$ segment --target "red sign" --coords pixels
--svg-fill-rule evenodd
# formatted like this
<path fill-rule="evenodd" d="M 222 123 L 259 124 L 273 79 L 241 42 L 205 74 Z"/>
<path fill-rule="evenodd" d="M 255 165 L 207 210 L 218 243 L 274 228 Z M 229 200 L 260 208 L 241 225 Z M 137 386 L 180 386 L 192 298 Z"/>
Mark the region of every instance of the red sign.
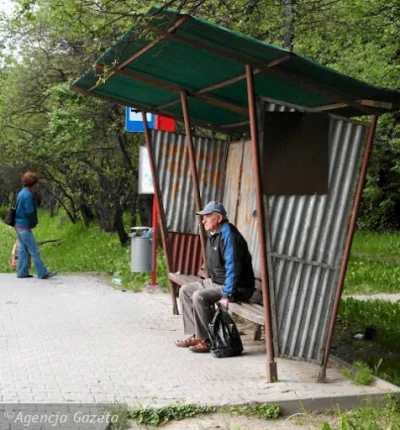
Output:
<path fill-rule="evenodd" d="M 157 115 L 156 114 L 155 123 L 155 129 L 158 130 L 166 131 L 171 132 L 175 132 L 176 125 L 176 121 L 173 119 Z"/>

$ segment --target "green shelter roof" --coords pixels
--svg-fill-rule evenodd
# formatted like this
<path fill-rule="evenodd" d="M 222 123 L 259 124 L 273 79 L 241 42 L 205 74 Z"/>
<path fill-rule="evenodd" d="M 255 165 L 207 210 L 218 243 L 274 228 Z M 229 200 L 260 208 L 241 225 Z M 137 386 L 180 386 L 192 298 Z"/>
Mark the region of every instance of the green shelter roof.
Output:
<path fill-rule="evenodd" d="M 97 70 L 89 70 L 69 86 L 72 90 L 112 102 L 179 119 L 183 117 L 179 94 L 183 89 L 188 95 L 190 116 L 194 123 L 220 128 L 244 124 L 248 121 L 247 88 L 245 66 L 249 64 L 253 68 L 255 95 L 274 102 L 313 111 L 328 111 L 347 117 L 369 114 L 379 114 L 400 108 L 400 92 L 377 87 L 344 75 L 311 60 L 294 54 L 286 50 L 237 33 L 195 17 L 153 7 L 147 13 L 149 20 L 145 30 L 139 33 L 133 29 L 125 34 L 97 60 Z"/>

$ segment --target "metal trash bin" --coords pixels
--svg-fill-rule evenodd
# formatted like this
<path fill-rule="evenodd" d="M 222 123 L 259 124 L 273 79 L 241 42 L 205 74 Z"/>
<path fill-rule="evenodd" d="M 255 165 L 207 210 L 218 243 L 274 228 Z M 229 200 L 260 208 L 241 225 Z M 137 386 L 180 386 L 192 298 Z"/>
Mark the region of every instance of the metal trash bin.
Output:
<path fill-rule="evenodd" d="M 132 227 L 130 236 L 131 238 L 131 272 L 148 272 L 152 271 L 152 237 L 153 233 L 151 228 L 147 227 Z"/>

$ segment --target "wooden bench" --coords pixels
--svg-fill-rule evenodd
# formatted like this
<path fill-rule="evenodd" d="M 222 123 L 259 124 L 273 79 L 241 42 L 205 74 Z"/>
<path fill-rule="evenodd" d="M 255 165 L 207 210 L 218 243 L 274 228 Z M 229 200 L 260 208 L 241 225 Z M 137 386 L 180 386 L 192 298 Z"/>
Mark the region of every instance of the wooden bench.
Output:
<path fill-rule="evenodd" d="M 254 323 L 255 327 L 253 338 L 255 340 L 261 340 L 261 330 L 264 325 L 264 310 L 263 306 L 251 300 L 248 302 L 230 302 L 228 310 L 232 313 Z M 168 278 L 178 287 L 177 292 L 180 286 L 188 283 L 200 281 L 204 279 L 205 275 L 204 271 L 200 270 L 198 274 L 200 276 L 192 275 L 187 275 L 179 273 L 169 273 Z M 256 290 L 261 290 L 261 280 L 256 277 Z"/>

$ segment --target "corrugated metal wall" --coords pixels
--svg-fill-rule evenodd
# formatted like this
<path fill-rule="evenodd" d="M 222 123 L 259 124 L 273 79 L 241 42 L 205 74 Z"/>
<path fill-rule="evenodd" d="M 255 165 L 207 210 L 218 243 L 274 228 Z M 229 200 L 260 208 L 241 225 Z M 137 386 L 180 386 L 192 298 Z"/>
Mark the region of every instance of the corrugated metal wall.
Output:
<path fill-rule="evenodd" d="M 171 271 L 187 274 L 197 274 L 201 264 L 201 250 L 195 208 L 194 194 L 186 145 L 185 136 L 161 131 L 153 131 L 152 138 L 152 145 L 154 153 L 156 167 L 169 236 L 169 244 L 171 255 Z M 224 181 L 228 148 L 228 142 L 213 139 L 194 137 L 193 142 L 199 179 L 200 193 L 204 206 L 209 200 L 221 200 Z"/>
<path fill-rule="evenodd" d="M 168 231 L 197 234 L 198 228 L 195 213 L 195 203 L 188 156 L 186 145 L 185 136 L 161 131 L 153 131 L 152 142 L 156 166 L 162 197 Z M 199 179 L 200 193 L 203 204 L 211 200 L 221 199 L 224 180 L 228 147 L 228 142 L 208 138 L 194 137 L 193 142 Z"/>
<path fill-rule="evenodd" d="M 329 153 L 329 191 L 327 196 L 268 196 L 269 237 L 270 241 L 269 247 L 272 264 L 270 271 L 272 275 L 275 295 L 275 307 L 278 333 L 279 355 L 293 357 L 321 363 L 335 291 L 344 249 L 344 243 L 352 208 L 368 131 L 368 127 L 343 120 L 332 118 L 330 122 Z"/>
<path fill-rule="evenodd" d="M 369 127 L 331 116 L 329 140 L 329 194 L 325 196 L 265 196 L 268 258 L 268 268 L 272 291 L 273 316 L 279 355 L 321 363 L 343 251 L 344 243 Z M 247 240 L 252 254 L 255 272 L 260 273 L 257 227 L 257 218 L 251 148 L 249 142 L 236 142 L 229 144 L 215 140 L 195 138 L 194 144 L 203 204 L 210 200 L 221 198 L 221 190 L 230 221 L 235 223 Z M 193 189 L 185 146 L 184 136 L 163 132 L 154 132 L 153 145 L 168 228 L 173 256 L 173 270 L 185 273 L 196 273 L 200 263 L 200 243 L 193 236 L 197 231 L 194 203 Z M 286 110 L 280 105 L 264 104 L 265 111 Z"/>
<path fill-rule="evenodd" d="M 330 121 L 329 144 L 330 169 L 329 174 L 329 193 L 325 196 L 266 196 L 268 244 L 268 270 L 272 287 L 274 309 L 272 309 L 278 344 L 279 355 L 321 363 L 336 285 L 343 253 L 344 243 L 369 127 L 332 117 Z M 255 208 L 256 207 L 250 142 L 236 142 L 231 144 L 228 156 L 227 176 L 224 194 L 224 200 L 230 216 L 249 243 L 255 272 L 260 273 L 257 227 Z M 273 111 L 275 106 L 267 105 L 264 110 Z M 276 105 L 279 111 L 283 110 L 281 106 Z M 237 172 L 241 172 L 239 179 Z"/>

